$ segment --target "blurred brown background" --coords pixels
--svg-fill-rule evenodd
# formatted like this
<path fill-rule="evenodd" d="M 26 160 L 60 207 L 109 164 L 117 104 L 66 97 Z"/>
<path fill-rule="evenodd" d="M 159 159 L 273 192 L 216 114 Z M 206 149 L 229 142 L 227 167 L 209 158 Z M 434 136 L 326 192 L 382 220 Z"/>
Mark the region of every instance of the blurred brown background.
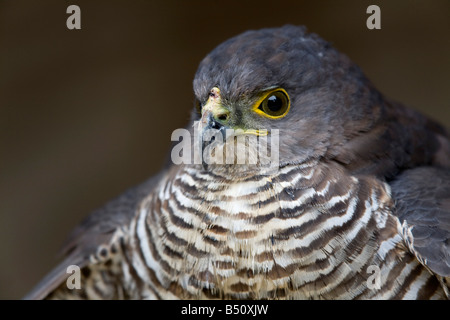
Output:
<path fill-rule="evenodd" d="M 169 147 L 171 131 L 185 125 L 193 100 L 191 82 L 198 63 L 212 49 L 224 40 L 245 30 L 287 24 L 303 24 L 329 41 L 359 64 L 383 93 L 416 108 L 450 126 L 450 0 L 416 1 L 271 1 L 158 1 L 42 1 L 0 0 L 0 299 L 19 299 L 55 265 L 57 252 L 69 231 L 88 213 L 127 188 L 141 182 L 158 170 Z M 382 29 L 370 31 L 366 27 L 366 7 L 371 4 L 380 5 Z M 66 7 L 75 3 L 81 7 L 81 30 L 67 30 L 66 25 Z"/>

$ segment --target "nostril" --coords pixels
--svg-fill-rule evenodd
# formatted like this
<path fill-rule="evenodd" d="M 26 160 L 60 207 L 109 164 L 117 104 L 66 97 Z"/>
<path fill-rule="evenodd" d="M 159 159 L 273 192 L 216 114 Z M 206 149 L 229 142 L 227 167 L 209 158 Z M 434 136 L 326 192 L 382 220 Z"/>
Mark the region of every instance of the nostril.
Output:
<path fill-rule="evenodd" d="M 228 119 L 228 115 L 227 113 L 223 113 L 223 114 L 218 115 L 217 119 L 223 121 L 229 120 Z"/>

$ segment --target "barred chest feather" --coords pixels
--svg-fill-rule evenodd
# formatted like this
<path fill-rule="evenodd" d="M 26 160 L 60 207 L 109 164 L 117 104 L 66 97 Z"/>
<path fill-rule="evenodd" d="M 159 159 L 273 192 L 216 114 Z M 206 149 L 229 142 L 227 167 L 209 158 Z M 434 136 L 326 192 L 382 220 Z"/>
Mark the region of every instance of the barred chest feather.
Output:
<path fill-rule="evenodd" d="M 388 186 L 372 178 L 350 176 L 331 164 L 319 166 L 315 162 L 301 165 L 284 167 L 274 174 L 254 176 L 237 181 L 192 167 L 183 167 L 160 183 L 159 191 L 142 202 L 140 211 L 130 226 L 126 252 L 129 256 L 123 267 L 129 287 L 139 291 L 145 298 L 244 298 L 257 299 L 270 298 L 287 299 L 413 298 L 442 297 L 437 280 L 407 252 L 403 244 L 398 220 L 389 213 L 393 207 Z"/>

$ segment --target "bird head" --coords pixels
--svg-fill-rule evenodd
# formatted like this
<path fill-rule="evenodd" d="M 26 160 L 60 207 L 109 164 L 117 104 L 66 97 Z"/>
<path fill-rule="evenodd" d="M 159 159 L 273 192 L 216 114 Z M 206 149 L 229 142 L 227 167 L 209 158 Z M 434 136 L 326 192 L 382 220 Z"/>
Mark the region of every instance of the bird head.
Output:
<path fill-rule="evenodd" d="M 239 135 L 272 138 L 276 131 L 278 135 L 279 166 L 301 163 L 313 159 L 330 158 L 337 157 L 341 146 L 362 132 L 370 130 L 380 117 L 382 97 L 371 85 L 357 66 L 316 34 L 308 33 L 304 27 L 286 26 L 279 28 L 248 31 L 222 43 L 206 56 L 200 64 L 193 82 L 196 104 L 192 117 L 194 121 L 198 121 L 198 127 L 203 137 L 206 130 L 213 129 L 223 133 L 227 130 L 235 130 Z M 233 166 L 234 170 L 249 170 L 249 166 Z M 252 148 L 253 144 L 243 143 L 244 148 Z"/>

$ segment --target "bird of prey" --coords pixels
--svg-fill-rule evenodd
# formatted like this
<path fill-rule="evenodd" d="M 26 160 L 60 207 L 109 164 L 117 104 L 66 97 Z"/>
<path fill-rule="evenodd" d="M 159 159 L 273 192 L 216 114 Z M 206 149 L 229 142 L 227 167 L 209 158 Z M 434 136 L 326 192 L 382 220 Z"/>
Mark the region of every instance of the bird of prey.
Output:
<path fill-rule="evenodd" d="M 203 150 L 214 144 L 209 158 L 229 151 L 224 145 L 230 141 L 240 146 L 230 150 L 231 163 L 221 163 L 207 160 L 177 163 L 170 161 L 158 175 L 125 193 L 93 213 L 74 230 L 67 243 L 64 260 L 27 295 L 26 299 L 371 299 L 448 299 L 450 273 L 450 135 L 442 125 L 382 95 L 351 60 L 318 36 L 302 27 L 288 25 L 282 27 L 247 31 L 220 44 L 201 61 L 193 82 L 196 103 L 186 130 L 199 133 L 191 142 Z M 278 154 L 278 161 L 236 161 L 238 155 L 247 148 L 250 155 L 264 138 L 267 144 L 279 141 L 270 151 Z M 79 289 L 69 286 L 68 266 L 79 266 Z M 208 130 L 236 132 L 225 139 L 203 139 Z"/>

